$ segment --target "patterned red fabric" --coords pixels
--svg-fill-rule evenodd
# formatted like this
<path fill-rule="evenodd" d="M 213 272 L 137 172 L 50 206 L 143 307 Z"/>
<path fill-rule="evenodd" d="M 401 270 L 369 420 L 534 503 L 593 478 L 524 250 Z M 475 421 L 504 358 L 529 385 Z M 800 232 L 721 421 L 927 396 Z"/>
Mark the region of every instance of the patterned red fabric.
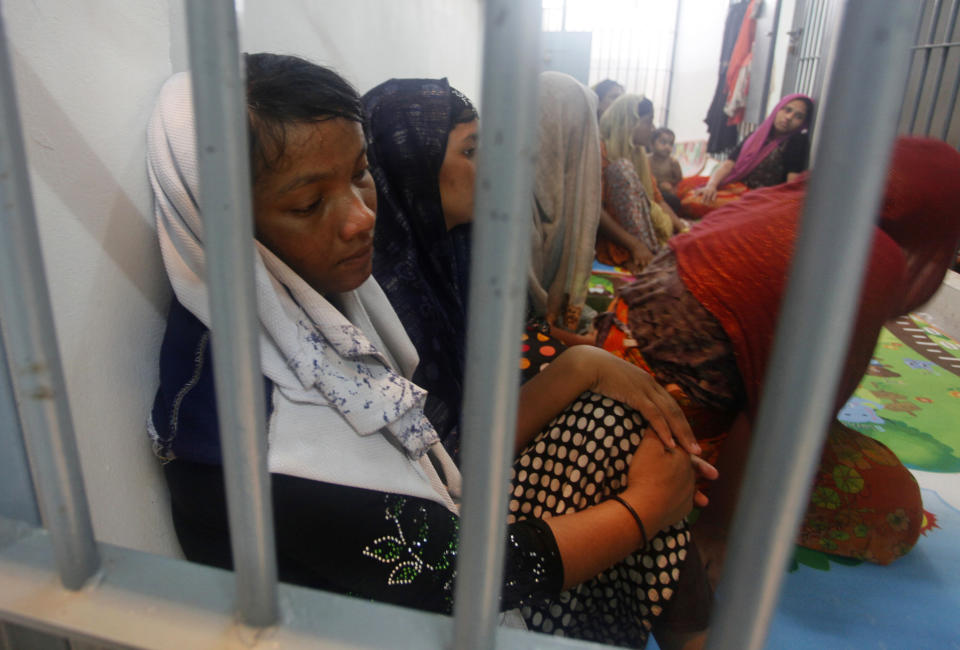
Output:
<path fill-rule="evenodd" d="M 670 243 L 676 253 L 679 270 L 685 285 L 701 304 L 717 318 L 734 345 L 738 364 L 752 412 L 757 407 L 794 245 L 806 183 L 802 180 L 773 188 L 757 189 L 732 206 L 715 211 L 690 232 L 674 238 Z M 903 293 L 902 282 L 906 267 L 904 255 L 889 236 L 877 230 L 868 270 L 864 298 L 861 302 L 862 326 L 869 326 L 875 331 L 862 333 L 874 342 L 883 322 L 894 315 Z"/>
<path fill-rule="evenodd" d="M 719 320 L 735 346 L 738 364 L 753 411 L 757 406 L 796 235 L 806 184 L 806 176 L 792 183 L 751 191 L 735 204 L 712 212 L 690 232 L 671 239 L 682 280 L 694 296 Z M 880 219 L 875 233 L 850 354 L 838 398 L 838 409 L 862 375 L 883 322 L 919 306 L 936 292 L 960 239 L 960 221 L 954 214 L 960 202 L 960 154 L 941 141 L 900 137 L 895 147 Z"/>
<path fill-rule="evenodd" d="M 806 185 L 805 178 L 782 186 L 753 190 L 733 205 L 714 211 L 689 233 L 671 239 L 684 285 L 721 324 L 732 342 L 748 398 L 748 413 L 755 414 L 766 369 Z M 864 372 L 883 322 L 922 305 L 936 291 L 960 241 L 960 221 L 955 214 L 960 204 L 960 154 L 942 142 L 902 137 L 896 144 L 881 213 L 875 233 L 852 341 L 837 397 L 838 408 L 852 392 Z M 885 564 L 906 553 L 917 541 L 923 513 L 919 489 L 912 475 L 885 445 L 833 421 L 827 437 L 798 541 L 809 548 Z M 717 457 L 724 437 L 719 428 L 728 427 L 732 416 L 699 408 L 675 386 L 670 388 L 687 414 L 708 458 Z M 626 334 L 612 330 L 603 347 L 643 367 L 648 367 Z M 629 322 L 624 303 L 617 301 L 612 307 L 621 322 Z"/>
<path fill-rule="evenodd" d="M 681 206 L 686 217 L 693 219 L 701 219 L 711 212 L 736 201 L 745 193 L 750 190 L 744 183 L 732 183 L 717 190 L 717 195 L 713 202 L 706 203 L 693 191 L 709 183 L 709 176 L 696 176 L 683 179 L 677 186 L 676 193 L 681 200 Z"/>
<path fill-rule="evenodd" d="M 835 421 L 829 430 L 811 489 L 807 508 L 798 533 L 797 543 L 806 548 L 886 565 L 908 552 L 918 539 L 923 518 L 922 500 L 915 478 L 888 447 Z M 737 413 L 707 408 L 696 403 L 675 383 L 665 386 L 681 407 L 703 450 L 702 456 L 710 463 L 716 464 Z M 613 327 L 603 343 L 605 349 L 655 375 L 635 346 L 630 346 L 629 337 L 621 330 Z M 626 304 L 618 299 L 610 306 L 619 321 L 625 322 L 628 317 Z M 701 479 L 697 487 L 709 493 L 710 482 Z"/>

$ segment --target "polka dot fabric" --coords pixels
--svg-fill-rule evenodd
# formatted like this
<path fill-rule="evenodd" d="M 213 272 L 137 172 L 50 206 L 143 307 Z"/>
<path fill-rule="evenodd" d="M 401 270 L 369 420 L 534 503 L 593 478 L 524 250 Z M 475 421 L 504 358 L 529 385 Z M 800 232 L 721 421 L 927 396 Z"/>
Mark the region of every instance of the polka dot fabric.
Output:
<path fill-rule="evenodd" d="M 630 461 L 641 439 L 646 422 L 641 416 L 621 403 L 594 393 L 585 393 L 547 426 L 513 464 L 509 522 L 532 517 L 546 519 L 596 504 L 623 490 Z M 684 523 L 653 534 L 646 548 L 636 552 L 591 580 L 562 593 L 555 599 L 528 603 L 521 610 L 529 627 L 540 632 L 617 645 L 639 647 L 645 645 L 653 624 L 675 592 L 691 538 Z"/>
<path fill-rule="evenodd" d="M 522 337 L 521 360 L 520 358 L 521 383 L 525 383 L 553 361 L 566 347 L 563 343 L 543 331 L 542 327 L 532 320 L 526 327 Z"/>

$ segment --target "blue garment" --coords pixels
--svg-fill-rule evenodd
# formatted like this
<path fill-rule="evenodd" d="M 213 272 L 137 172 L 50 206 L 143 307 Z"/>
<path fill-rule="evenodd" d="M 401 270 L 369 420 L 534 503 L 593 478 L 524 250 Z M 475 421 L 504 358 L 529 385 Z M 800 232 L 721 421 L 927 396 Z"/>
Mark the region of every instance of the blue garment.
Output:
<path fill-rule="evenodd" d="M 209 329 L 174 297 L 171 303 L 160 355 L 160 384 L 156 394 L 151 415 L 155 436 L 153 441 L 155 454 L 166 460 L 176 458 L 206 464 L 222 464 Z M 264 376 L 267 418 L 270 414 L 273 383 Z"/>
<path fill-rule="evenodd" d="M 446 79 L 392 79 L 369 91 L 362 99 L 367 120 L 368 160 L 377 189 L 378 211 L 374 242 L 373 272 L 403 324 L 421 359 L 412 380 L 429 392 L 424 410 L 451 456 L 456 459 L 465 366 L 465 332 L 471 225 L 458 226 L 448 232 L 442 210 L 438 176 L 444 159 L 448 136 L 465 106 L 471 108 L 462 95 L 450 87 Z"/>

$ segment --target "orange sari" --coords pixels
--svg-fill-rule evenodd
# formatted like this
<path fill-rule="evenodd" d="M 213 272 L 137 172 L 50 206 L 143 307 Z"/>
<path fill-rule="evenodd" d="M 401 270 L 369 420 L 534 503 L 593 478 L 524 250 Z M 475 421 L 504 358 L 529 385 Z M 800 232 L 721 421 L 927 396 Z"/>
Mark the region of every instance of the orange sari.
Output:
<path fill-rule="evenodd" d="M 718 190 L 716 199 L 710 203 L 706 203 L 694 191 L 706 185 L 709 180 L 709 176 L 696 176 L 682 179 L 676 187 L 676 194 L 680 199 L 685 216 L 692 219 L 701 219 L 713 210 L 723 207 L 740 199 L 743 194 L 750 190 L 745 184 L 738 182 L 725 185 Z"/>

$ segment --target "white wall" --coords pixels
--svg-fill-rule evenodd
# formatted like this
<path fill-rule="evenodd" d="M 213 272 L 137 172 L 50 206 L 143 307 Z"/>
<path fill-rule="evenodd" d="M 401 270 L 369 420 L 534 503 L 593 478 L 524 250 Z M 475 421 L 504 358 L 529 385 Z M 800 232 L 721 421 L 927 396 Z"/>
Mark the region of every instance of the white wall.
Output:
<path fill-rule="evenodd" d="M 320 3 L 313 0 L 244 0 L 242 38 L 244 49 L 249 52 L 268 51 L 297 55 L 334 68 L 363 92 L 392 77 L 448 77 L 451 84 L 479 104 L 481 80 L 482 20 L 482 0 L 403 0 L 399 3 L 380 0 L 330 0 Z"/>
<path fill-rule="evenodd" d="M 144 161 L 146 120 L 159 84 L 169 73 L 169 12 L 166 2 L 136 3 L 113 0 L 84 3 L 48 0 L 3 4 L 8 43 L 11 48 L 32 184 L 57 331 L 96 534 L 102 540 L 158 552 L 173 552 L 165 496 L 145 433 L 145 421 L 156 384 L 156 357 L 169 295 L 155 240 Z"/>
<path fill-rule="evenodd" d="M 182 0 L 131 2 L 124 0 L 37 0 L 2 4 L 13 62 L 46 270 L 95 532 L 99 540 L 165 554 L 176 554 L 165 491 L 144 431 L 157 381 L 157 355 L 170 293 L 157 247 L 144 159 L 146 123 L 158 89 L 171 72 L 187 66 Z M 480 0 L 405 0 L 401 3 L 355 0 L 325 2 L 246 0 L 243 35 L 247 49 L 291 52 L 334 65 L 362 91 L 391 76 L 449 76 L 452 83 L 474 97 L 479 96 Z"/>
<path fill-rule="evenodd" d="M 683 0 L 678 25 L 676 56 L 673 73 L 674 77 L 671 90 L 668 126 L 675 132 L 677 141 L 704 140 L 709 137 L 704 120 L 713 98 L 717 82 L 724 27 L 729 0 Z"/>

